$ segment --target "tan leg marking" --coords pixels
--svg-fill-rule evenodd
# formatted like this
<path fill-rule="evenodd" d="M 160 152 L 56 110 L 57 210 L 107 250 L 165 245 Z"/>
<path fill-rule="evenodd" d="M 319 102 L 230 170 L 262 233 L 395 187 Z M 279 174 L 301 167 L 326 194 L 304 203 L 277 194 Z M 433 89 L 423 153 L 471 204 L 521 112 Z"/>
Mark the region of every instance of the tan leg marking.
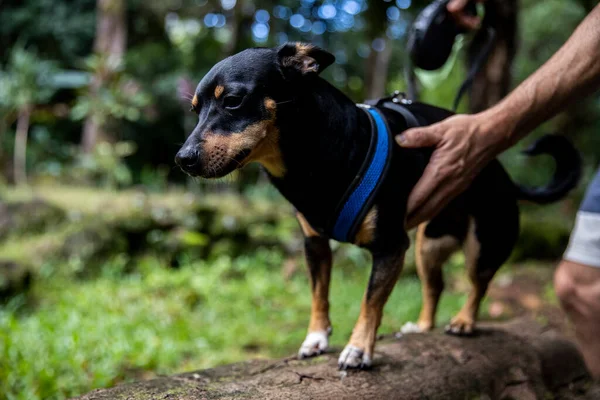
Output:
<path fill-rule="evenodd" d="M 358 245 L 366 245 L 370 243 L 374 240 L 376 226 L 378 214 L 376 206 L 374 206 L 367 214 L 360 227 L 356 235 L 354 243 Z"/>
<path fill-rule="evenodd" d="M 376 338 L 377 330 L 381 322 L 384 307 L 397 281 L 403 266 L 404 259 L 404 255 L 400 256 L 392 257 L 384 261 L 375 262 L 368 287 L 362 302 L 360 314 L 348 344 L 342 352 L 338 361 L 340 368 L 346 368 L 367 367 L 371 365 Z"/>
<path fill-rule="evenodd" d="M 471 217 L 469 225 L 469 230 L 465 241 L 463 245 L 463 250 L 465 254 L 465 264 L 469 278 L 472 284 L 472 288 L 465 303 L 459 313 L 454 317 L 446 328 L 449 333 L 458 334 L 469 334 L 473 333 L 478 312 L 481 301 L 486 292 L 489 281 L 483 281 L 477 274 L 477 267 L 480 250 L 480 244 L 475 235 L 475 222 Z"/>
<path fill-rule="evenodd" d="M 306 238 L 318 236 L 320 236 L 318 232 L 313 229 L 312 227 L 308 222 L 302 213 L 298 212 L 296 212 L 296 217 L 300 224 L 303 233 Z"/>
<path fill-rule="evenodd" d="M 417 270 L 421 281 L 422 293 L 422 305 L 420 315 L 417 324 L 421 331 L 430 331 L 435 325 L 435 316 L 439 299 L 444 287 L 442 268 L 444 264 L 452 253 L 459 248 L 459 241 L 455 238 L 451 236 L 445 236 L 438 238 L 426 238 L 425 233 L 426 223 L 420 225 L 417 231 L 415 257 L 417 266 Z"/>
<path fill-rule="evenodd" d="M 328 337 L 331 331 L 331 325 L 329 317 L 329 303 L 328 299 L 332 261 L 332 256 L 328 239 L 320 236 L 310 225 L 301 213 L 297 213 L 297 217 L 305 236 L 305 252 L 311 287 L 312 300 L 311 307 L 311 313 L 307 336 L 299 351 L 299 357 L 303 358 L 319 354 L 327 349 L 328 343 Z"/>

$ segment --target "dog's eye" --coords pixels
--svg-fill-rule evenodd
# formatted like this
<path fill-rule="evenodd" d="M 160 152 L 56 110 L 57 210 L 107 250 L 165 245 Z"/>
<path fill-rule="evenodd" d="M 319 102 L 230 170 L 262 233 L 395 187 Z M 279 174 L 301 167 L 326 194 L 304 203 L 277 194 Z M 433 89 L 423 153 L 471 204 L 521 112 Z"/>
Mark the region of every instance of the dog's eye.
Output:
<path fill-rule="evenodd" d="M 223 101 L 224 108 L 233 109 L 237 108 L 241 105 L 243 98 L 244 97 L 238 96 L 228 95 L 230 96 L 225 97 Z"/>

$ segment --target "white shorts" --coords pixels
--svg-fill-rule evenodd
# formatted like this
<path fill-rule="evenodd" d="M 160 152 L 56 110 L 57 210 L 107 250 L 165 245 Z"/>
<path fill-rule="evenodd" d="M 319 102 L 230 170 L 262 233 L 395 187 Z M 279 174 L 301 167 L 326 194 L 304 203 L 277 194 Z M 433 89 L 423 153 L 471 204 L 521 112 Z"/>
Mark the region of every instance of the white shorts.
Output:
<path fill-rule="evenodd" d="M 589 186 L 577 216 L 575 226 L 571 234 L 569 245 L 566 250 L 563 258 L 570 261 L 586 265 L 600 268 L 600 168 L 590 186 Z"/>

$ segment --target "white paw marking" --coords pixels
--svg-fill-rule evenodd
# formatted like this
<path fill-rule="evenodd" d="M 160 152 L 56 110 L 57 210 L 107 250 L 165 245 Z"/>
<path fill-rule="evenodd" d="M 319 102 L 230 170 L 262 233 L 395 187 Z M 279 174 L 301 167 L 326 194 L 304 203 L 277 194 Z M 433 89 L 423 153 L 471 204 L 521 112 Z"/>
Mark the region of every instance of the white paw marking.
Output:
<path fill-rule="evenodd" d="M 357 347 L 351 345 L 347 345 L 342 352 L 338 360 L 338 367 L 343 370 L 350 368 L 366 368 L 370 367 L 372 363 L 371 356 L 367 354 L 365 354 L 363 350 Z"/>
<path fill-rule="evenodd" d="M 402 334 L 417 333 L 422 333 L 422 330 L 416 323 L 408 321 L 410 322 L 406 322 L 401 328 L 400 331 Z"/>
<path fill-rule="evenodd" d="M 314 332 L 310 332 L 307 336 L 299 349 L 298 356 L 300 359 L 310 357 L 321 354 L 328 349 L 328 338 L 329 334 L 325 331 L 316 331 Z"/>

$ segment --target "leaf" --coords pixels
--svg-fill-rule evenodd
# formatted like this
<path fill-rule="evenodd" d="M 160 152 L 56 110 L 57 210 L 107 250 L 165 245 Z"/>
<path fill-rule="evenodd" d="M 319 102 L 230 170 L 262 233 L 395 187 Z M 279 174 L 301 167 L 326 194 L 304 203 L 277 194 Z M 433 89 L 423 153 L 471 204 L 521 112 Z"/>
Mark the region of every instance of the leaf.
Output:
<path fill-rule="evenodd" d="M 210 241 L 208 235 L 199 232 L 193 231 L 186 231 L 181 234 L 181 239 L 183 243 L 189 246 L 206 246 Z"/>
<path fill-rule="evenodd" d="M 82 120 L 88 115 L 90 108 L 90 104 L 88 101 L 81 99 L 71 110 L 71 118 L 75 120 Z"/>

